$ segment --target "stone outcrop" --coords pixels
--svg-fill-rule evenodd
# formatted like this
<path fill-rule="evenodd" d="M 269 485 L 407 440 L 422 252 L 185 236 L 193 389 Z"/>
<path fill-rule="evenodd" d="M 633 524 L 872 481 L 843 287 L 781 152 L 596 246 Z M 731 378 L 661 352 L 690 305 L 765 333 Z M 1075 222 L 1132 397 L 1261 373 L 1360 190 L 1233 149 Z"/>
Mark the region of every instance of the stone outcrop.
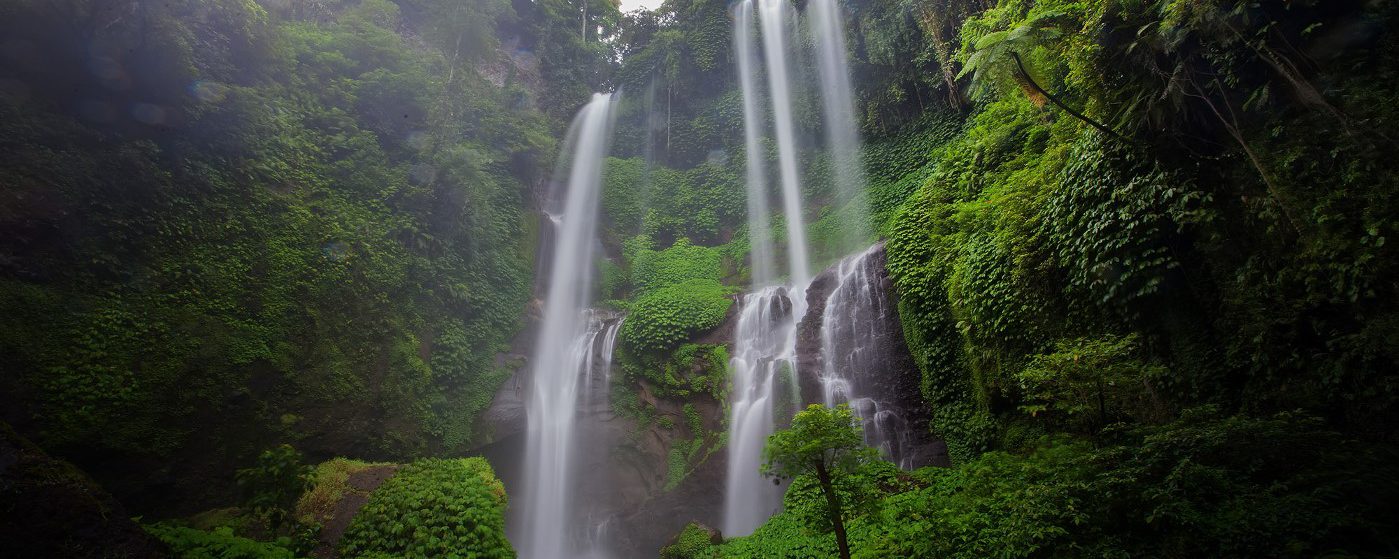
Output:
<path fill-rule="evenodd" d="M 931 418 L 921 392 L 921 376 L 907 347 L 897 312 L 897 293 L 887 271 L 887 257 L 881 244 L 865 253 L 862 258 L 851 257 L 851 261 L 866 268 L 858 275 L 876 282 L 870 286 L 879 312 L 861 313 L 863 343 L 871 358 L 864 363 L 868 370 L 857 371 L 860 395 L 880 403 L 881 407 L 896 412 L 905 428 L 907 458 L 906 467 L 950 464 L 945 444 L 931 435 L 927 427 Z M 822 327 L 832 293 L 841 286 L 839 264 L 826 269 L 814 279 L 807 291 L 807 312 L 797 329 L 797 365 L 802 394 L 808 403 L 824 403 L 821 379 L 824 365 Z"/>
<path fill-rule="evenodd" d="M 145 532 L 121 504 L 72 464 L 51 456 L 13 431 L 8 425 L 0 421 L 0 557 L 46 557 L 83 558 L 129 557 L 158 558 L 167 556 L 166 546 Z"/>

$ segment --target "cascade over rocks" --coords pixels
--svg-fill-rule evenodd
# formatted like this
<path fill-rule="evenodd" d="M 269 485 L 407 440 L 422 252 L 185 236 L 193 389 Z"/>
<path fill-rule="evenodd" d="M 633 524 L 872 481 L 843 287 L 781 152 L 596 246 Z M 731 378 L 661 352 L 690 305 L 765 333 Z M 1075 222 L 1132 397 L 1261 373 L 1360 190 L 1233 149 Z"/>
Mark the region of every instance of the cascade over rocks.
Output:
<path fill-rule="evenodd" d="M 931 465 L 950 465 L 945 443 L 933 437 L 926 428 L 930 419 L 929 407 L 923 400 L 920 385 L 920 374 L 907 347 L 897 312 L 897 293 L 887 272 L 887 256 L 882 243 L 864 254 L 846 258 L 864 269 L 851 274 L 873 279 L 875 284 L 868 286 L 885 312 L 868 312 L 856 317 L 864 326 L 862 338 L 865 370 L 849 371 L 856 377 L 858 397 L 878 404 L 880 410 L 897 416 L 906 455 L 895 461 L 907 469 Z M 822 377 L 826 358 L 823 354 L 823 324 L 827 323 L 828 304 L 834 291 L 841 287 L 841 264 L 837 263 L 816 276 L 807 290 L 807 313 L 797 327 L 797 356 L 798 380 L 806 403 L 833 403 L 824 401 Z M 873 417 L 864 417 L 867 423 L 880 420 Z M 860 404 L 852 405 L 860 413 Z M 837 352 L 848 350 L 837 346 Z M 867 441 L 871 442 L 867 426 Z"/>
<path fill-rule="evenodd" d="M 578 471 L 602 472 L 599 482 L 578 487 L 577 501 L 603 518 L 583 519 L 583 524 L 595 524 L 616 558 L 650 557 L 693 520 L 714 527 L 722 522 L 727 464 L 727 449 L 718 450 L 671 490 L 665 490 L 670 448 L 690 434 L 678 427 L 669 429 L 653 424 L 643 429 L 635 420 L 617 415 L 606 402 L 609 389 L 599 371 L 594 371 L 591 383 L 578 398 L 591 403 L 580 409 L 575 427 L 579 448 L 590 449 L 578 456 Z M 925 432 L 928 421 L 919 386 L 919 374 L 905 345 L 897 313 L 887 313 L 869 330 L 879 335 L 867 342 L 880 358 L 880 367 L 862 376 L 861 388 L 889 409 L 898 409 L 907 425 L 908 462 L 916 466 L 949 464 L 945 444 Z M 823 402 L 821 330 L 831 293 L 840 286 L 838 263 L 816 275 L 807 291 L 807 311 L 797 330 L 797 368 L 803 403 Z M 511 380 L 506 382 L 485 414 L 494 443 L 479 449 L 492 463 L 509 491 L 519 486 L 518 469 L 510 465 L 518 460 L 524 427 L 523 403 Z M 686 402 L 656 397 L 644 383 L 636 389 L 639 401 L 655 408 L 658 417 L 683 418 L 682 406 L 689 402 L 699 414 L 706 430 L 724 430 L 724 407 L 710 398 L 694 398 Z M 897 296 L 886 269 L 883 245 L 873 248 L 862 260 L 867 277 L 878 278 L 875 291 L 889 310 L 897 306 Z M 735 304 L 721 325 L 691 341 L 706 344 L 732 344 L 742 308 Z M 769 298 L 769 312 L 786 317 L 794 308 L 785 288 L 781 296 Z M 519 375 L 527 373 L 530 365 L 521 362 Z M 599 355 L 594 358 L 595 367 L 601 366 Z"/>

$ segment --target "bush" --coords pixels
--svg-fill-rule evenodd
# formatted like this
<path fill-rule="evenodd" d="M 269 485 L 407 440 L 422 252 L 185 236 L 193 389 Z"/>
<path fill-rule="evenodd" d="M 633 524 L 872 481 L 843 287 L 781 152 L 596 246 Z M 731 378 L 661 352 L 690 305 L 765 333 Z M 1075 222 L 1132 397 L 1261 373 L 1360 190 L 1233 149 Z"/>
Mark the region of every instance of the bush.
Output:
<path fill-rule="evenodd" d="M 1026 368 L 1017 374 L 1026 399 L 1021 409 L 1037 416 L 1043 413 L 1062 416 L 1063 426 L 1091 432 L 1110 423 L 1132 419 L 1143 422 L 1154 422 L 1164 415 L 1164 408 L 1154 394 L 1153 382 L 1169 373 L 1164 366 L 1140 361 L 1139 337 L 1135 334 L 1121 337 L 1111 336 L 1095 339 L 1079 339 L 1058 342 L 1057 352 L 1033 356 Z"/>
<path fill-rule="evenodd" d="M 995 557 L 1363 557 L 1391 555 L 1399 540 L 1390 528 L 1399 520 L 1396 448 L 1346 440 L 1316 419 L 1286 415 L 1264 418 L 1222 417 L 1212 407 L 1186 411 L 1176 423 L 1113 430 L 1094 441 L 1064 438 L 1044 441 L 1028 455 L 992 451 L 955 468 L 925 468 L 905 477 L 895 472 L 873 475 L 883 495 L 877 507 L 849 523 L 853 557 L 936 557 L 949 559 Z M 787 492 L 784 511 L 748 537 L 732 539 L 716 549 L 722 557 L 828 557 L 830 540 L 804 517 L 821 506 L 821 494 L 799 480 Z"/>
<path fill-rule="evenodd" d="M 631 279 L 637 293 L 648 293 L 658 289 L 692 280 L 708 280 L 719 281 L 723 275 L 721 249 L 693 245 L 687 238 L 681 238 L 665 250 L 657 251 L 649 248 L 650 243 L 643 237 L 632 240 L 629 244 L 636 247 L 631 256 Z"/>
<path fill-rule="evenodd" d="M 660 551 L 660 559 L 700 559 L 714 555 L 706 552 L 717 535 L 713 530 L 693 522 L 686 526 L 676 538 L 673 543 L 664 547 Z"/>
<path fill-rule="evenodd" d="M 620 334 L 623 341 L 632 349 L 639 352 L 664 352 L 675 347 L 692 336 L 717 327 L 723 320 L 733 302 L 729 295 L 731 290 L 714 280 L 695 279 L 663 288 L 643 296 L 633 304 L 631 313 L 623 324 Z"/>
<path fill-rule="evenodd" d="M 296 554 L 280 544 L 261 542 L 234 535 L 232 527 L 221 527 L 209 532 L 167 523 L 158 523 L 144 527 L 148 532 L 158 538 L 169 546 L 174 556 L 183 559 L 296 559 Z"/>
<path fill-rule="evenodd" d="M 516 554 L 504 534 L 504 515 L 507 499 L 503 484 L 496 478 L 488 463 L 482 458 L 426 459 L 406 466 L 373 493 L 364 507 L 352 520 L 341 543 L 341 556 L 354 557 L 378 554 L 386 554 L 405 559 L 448 557 L 511 558 Z"/>
<path fill-rule="evenodd" d="M 244 493 L 245 503 L 259 514 L 265 515 L 275 529 L 286 519 L 297 500 L 310 484 L 311 468 L 303 464 L 301 454 L 289 445 L 284 444 L 263 452 L 254 467 L 237 470 L 237 484 Z"/>

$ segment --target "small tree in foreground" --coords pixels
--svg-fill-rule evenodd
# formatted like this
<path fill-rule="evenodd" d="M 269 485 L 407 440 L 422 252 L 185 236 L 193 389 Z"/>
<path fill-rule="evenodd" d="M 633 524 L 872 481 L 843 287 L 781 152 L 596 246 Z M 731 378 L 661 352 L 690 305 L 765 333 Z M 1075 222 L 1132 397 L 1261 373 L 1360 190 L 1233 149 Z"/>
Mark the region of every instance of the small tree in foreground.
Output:
<path fill-rule="evenodd" d="M 875 458 L 875 451 L 864 444 L 859 421 L 845 404 L 831 409 L 816 403 L 795 415 L 791 427 L 771 435 L 765 447 L 763 473 L 781 478 L 791 478 L 808 473 L 816 478 L 827 503 L 827 514 L 834 529 L 841 559 L 850 559 L 850 553 L 844 522 L 841 499 L 835 488 L 835 480 L 854 473 L 865 463 Z"/>

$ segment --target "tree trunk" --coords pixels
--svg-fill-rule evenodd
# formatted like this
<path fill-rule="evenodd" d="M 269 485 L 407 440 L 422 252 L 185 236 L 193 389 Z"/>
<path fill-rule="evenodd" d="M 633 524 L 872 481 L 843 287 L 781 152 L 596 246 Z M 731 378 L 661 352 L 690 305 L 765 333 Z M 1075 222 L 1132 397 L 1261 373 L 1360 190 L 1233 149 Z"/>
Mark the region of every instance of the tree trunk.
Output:
<path fill-rule="evenodd" d="M 816 473 L 828 506 L 828 514 L 833 524 L 841 559 L 851 559 L 845 527 L 843 523 L 842 509 L 839 497 L 834 489 L 830 474 L 822 461 L 816 460 L 815 465 Z"/>
<path fill-rule="evenodd" d="M 1026 83 L 1052 103 L 1081 121 L 1104 133 L 1125 143 L 1132 144 L 1133 142 L 1104 125 L 1075 110 L 1047 91 L 1032 79 L 1017 52 L 1010 52 L 1016 64 L 1020 75 Z"/>

